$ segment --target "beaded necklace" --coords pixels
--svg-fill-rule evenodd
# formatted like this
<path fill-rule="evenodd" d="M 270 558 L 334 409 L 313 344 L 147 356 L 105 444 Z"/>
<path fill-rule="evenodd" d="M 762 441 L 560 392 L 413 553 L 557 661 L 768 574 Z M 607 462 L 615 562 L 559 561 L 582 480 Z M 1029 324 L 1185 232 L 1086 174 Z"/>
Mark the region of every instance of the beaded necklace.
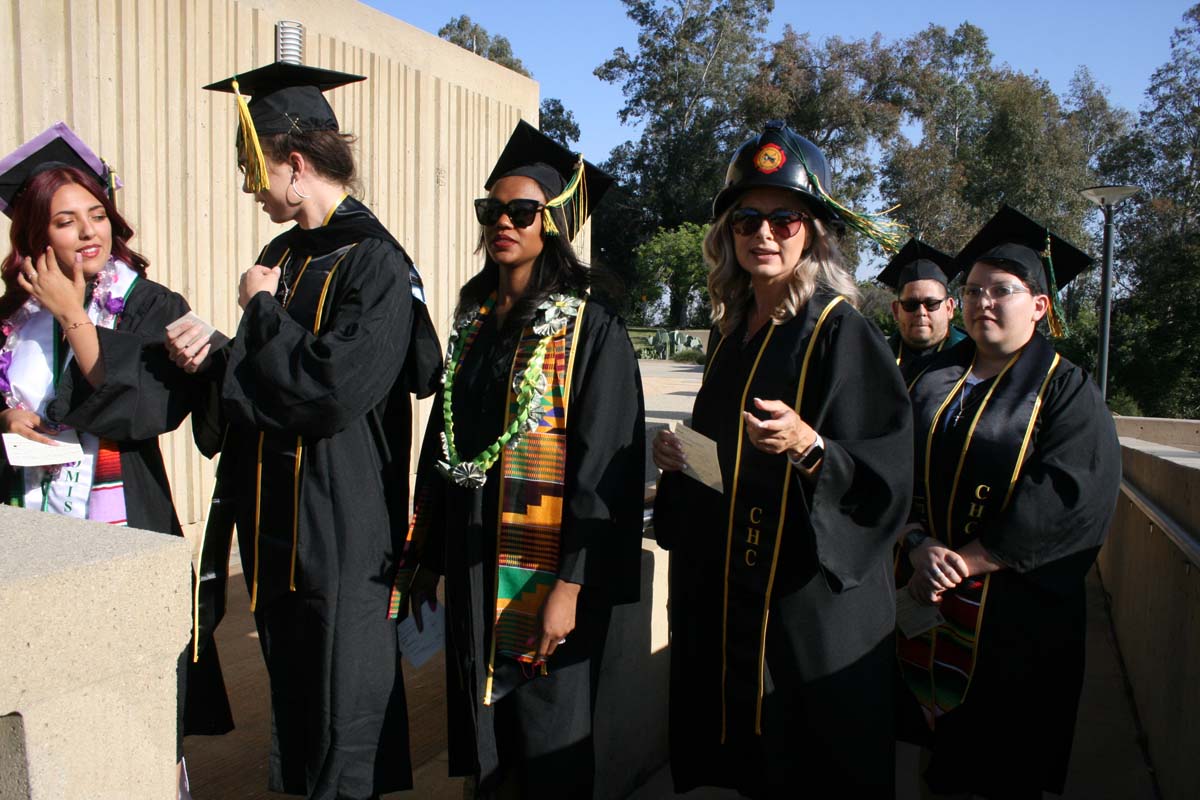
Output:
<path fill-rule="evenodd" d="M 514 380 L 517 408 L 510 423 L 494 442 L 472 459 L 464 459 L 455 446 L 453 412 L 453 388 L 456 375 L 464 355 L 476 338 L 487 316 L 495 305 L 497 297 L 494 291 L 480 307 L 477 313 L 459 319 L 449 337 L 443 383 L 443 412 L 444 430 L 442 434 L 443 458 L 437 464 L 437 469 L 447 479 L 464 488 L 480 488 L 485 484 L 487 471 L 493 466 L 505 446 L 515 446 L 525 432 L 535 430 L 544 412 L 542 400 L 548 383 L 542 367 L 549 341 L 566 328 L 568 318 L 577 316 L 582 301 L 574 296 L 554 294 L 538 306 L 532 330 L 541 337 L 538 341 L 523 373 Z"/>

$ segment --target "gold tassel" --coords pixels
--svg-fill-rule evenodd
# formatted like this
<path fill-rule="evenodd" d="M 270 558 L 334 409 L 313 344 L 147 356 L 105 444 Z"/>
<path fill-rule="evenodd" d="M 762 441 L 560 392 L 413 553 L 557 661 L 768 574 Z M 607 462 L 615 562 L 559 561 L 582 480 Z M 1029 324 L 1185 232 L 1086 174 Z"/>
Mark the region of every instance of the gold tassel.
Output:
<path fill-rule="evenodd" d="M 574 216 L 570 220 L 571 214 L 566 214 L 571 229 L 567 232 L 569 240 L 573 240 L 580 230 L 587 215 L 587 194 L 584 162 L 581 156 L 568 183 L 560 194 L 546 202 L 543 211 L 543 222 L 544 232 L 549 236 L 559 236 L 561 232 L 553 220 L 551 209 L 564 207 L 570 202 L 570 210 Z"/>
<path fill-rule="evenodd" d="M 238 81 L 234 78 L 232 85 L 238 108 L 240 137 L 239 142 L 239 153 L 245 160 L 246 188 L 253 192 L 270 188 L 269 177 L 264 156 L 246 99 L 240 92 Z"/>
<path fill-rule="evenodd" d="M 1050 334 L 1057 339 L 1063 337 L 1068 331 L 1064 313 L 1061 307 L 1058 297 L 1058 291 L 1051 253 L 1051 236 L 1047 229 L 1045 248 L 1040 255 L 1047 267 L 1048 289 L 1050 300 L 1050 306 L 1047 313 L 1047 324 Z"/>
<path fill-rule="evenodd" d="M 898 205 L 877 214 L 857 212 L 841 204 L 826 192 L 815 174 L 803 163 L 811 184 L 815 186 L 818 194 L 829 208 L 850 227 L 878 244 L 889 254 L 895 254 L 909 237 L 908 227 L 886 216 L 899 207 Z"/>

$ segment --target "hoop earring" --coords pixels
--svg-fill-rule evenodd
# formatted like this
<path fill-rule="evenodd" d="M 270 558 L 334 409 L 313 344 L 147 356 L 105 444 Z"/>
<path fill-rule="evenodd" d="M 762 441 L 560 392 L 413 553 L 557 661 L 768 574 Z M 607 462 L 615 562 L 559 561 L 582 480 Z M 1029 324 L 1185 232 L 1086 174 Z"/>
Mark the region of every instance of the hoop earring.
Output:
<path fill-rule="evenodd" d="M 293 175 L 293 177 L 288 188 L 293 191 L 301 200 L 308 199 L 311 195 L 302 193 L 296 184 L 296 181 Z"/>

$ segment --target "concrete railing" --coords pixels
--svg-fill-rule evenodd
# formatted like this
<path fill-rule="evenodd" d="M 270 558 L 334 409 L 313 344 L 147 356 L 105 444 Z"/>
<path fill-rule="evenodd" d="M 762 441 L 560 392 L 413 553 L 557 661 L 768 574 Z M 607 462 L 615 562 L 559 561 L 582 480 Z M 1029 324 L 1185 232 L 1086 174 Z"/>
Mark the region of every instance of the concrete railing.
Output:
<path fill-rule="evenodd" d="M 1200 422 L 1118 417 L 1118 429 L 1122 436 L 1123 484 L 1113 525 L 1098 562 L 1106 591 L 1111 595 L 1112 619 L 1160 788 L 1168 800 L 1200 797 L 1200 774 L 1194 759 L 1200 748 L 1200 629 L 1200 453 L 1190 447 L 1200 448 Z M 1175 437 L 1182 446 L 1166 443 Z M 1131 433 L 1154 439 L 1135 438 Z"/>
<path fill-rule="evenodd" d="M 26 800 L 128 800 L 175 797 L 177 662 L 190 637 L 190 549 L 182 538 L 0 506 L 0 798 Z"/>

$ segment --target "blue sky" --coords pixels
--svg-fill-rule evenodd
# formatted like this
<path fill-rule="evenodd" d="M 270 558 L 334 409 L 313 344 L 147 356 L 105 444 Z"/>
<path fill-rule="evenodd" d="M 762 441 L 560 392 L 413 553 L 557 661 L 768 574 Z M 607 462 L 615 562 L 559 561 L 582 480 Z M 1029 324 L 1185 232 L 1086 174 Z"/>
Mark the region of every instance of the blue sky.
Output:
<path fill-rule="evenodd" d="M 1135 3 L 1112 0 L 1013 0 L 983 3 L 940 0 L 918 3 L 870 0 L 833 4 L 777 0 L 767 37 L 776 39 L 786 24 L 817 37 L 862 38 L 878 31 L 888 40 L 897 40 L 935 23 L 951 29 L 966 20 L 984 29 L 997 62 L 1045 77 L 1056 92 L 1064 93 L 1077 66 L 1087 65 L 1099 83 L 1109 87 L 1111 102 L 1136 112 L 1152 72 L 1169 58 L 1169 38 L 1190 2 L 1158 0 Z M 583 132 L 578 146 L 591 161 L 603 161 L 613 146 L 637 136 L 637 128 L 621 125 L 616 115 L 624 100 L 619 87 L 601 82 L 591 73 L 619 46 L 635 50 L 637 31 L 618 0 L 483 2 L 460 0 L 432 3 L 409 0 L 366 0 L 368 4 L 433 34 L 452 17 L 466 14 L 493 34 L 507 36 L 514 51 L 540 83 L 542 97 L 559 97 L 574 114 Z M 840 8 L 848 10 L 843 19 L 829 10 Z"/>

